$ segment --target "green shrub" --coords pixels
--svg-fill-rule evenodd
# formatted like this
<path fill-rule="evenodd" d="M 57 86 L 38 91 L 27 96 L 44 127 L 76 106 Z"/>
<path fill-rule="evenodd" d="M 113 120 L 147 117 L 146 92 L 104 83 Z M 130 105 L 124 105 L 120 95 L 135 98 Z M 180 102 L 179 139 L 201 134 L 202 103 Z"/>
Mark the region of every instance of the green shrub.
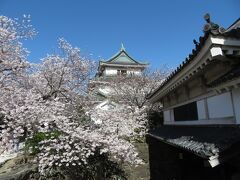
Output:
<path fill-rule="evenodd" d="M 40 152 L 39 147 L 39 143 L 42 141 L 54 138 L 56 138 L 61 135 L 61 132 L 59 131 L 53 131 L 51 132 L 39 132 L 33 135 L 33 137 L 28 139 L 27 140 L 25 143 L 25 150 L 28 152 L 30 152 L 30 154 L 34 155 Z"/>

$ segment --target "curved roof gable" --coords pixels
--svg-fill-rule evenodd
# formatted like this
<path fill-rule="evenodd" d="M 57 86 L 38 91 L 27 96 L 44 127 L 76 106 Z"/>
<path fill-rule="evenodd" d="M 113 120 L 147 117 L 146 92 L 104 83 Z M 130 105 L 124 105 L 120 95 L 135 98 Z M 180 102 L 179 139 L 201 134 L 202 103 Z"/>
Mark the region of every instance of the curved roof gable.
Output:
<path fill-rule="evenodd" d="M 126 64 L 141 65 L 147 65 L 147 63 L 143 63 L 139 62 L 131 57 L 126 51 L 122 43 L 122 46 L 119 52 L 112 57 L 106 61 L 102 61 L 103 63 L 112 64 Z"/>
<path fill-rule="evenodd" d="M 110 63 L 122 63 L 126 64 L 124 63 L 131 64 L 139 64 L 139 63 L 128 55 L 126 51 L 122 50 L 119 52 L 119 53 L 107 61 L 105 62 Z"/>

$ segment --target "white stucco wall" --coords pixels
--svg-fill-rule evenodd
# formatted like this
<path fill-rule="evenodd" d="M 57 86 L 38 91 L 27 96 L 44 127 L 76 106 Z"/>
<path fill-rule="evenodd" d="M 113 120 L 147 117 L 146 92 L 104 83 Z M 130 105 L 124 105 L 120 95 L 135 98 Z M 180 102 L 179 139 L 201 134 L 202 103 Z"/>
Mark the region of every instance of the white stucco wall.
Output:
<path fill-rule="evenodd" d="M 205 100 L 199 100 L 201 101 L 197 101 L 197 105 L 198 117 L 199 120 L 206 119 L 207 119 L 207 114 L 205 104 Z"/>
<path fill-rule="evenodd" d="M 212 118 L 221 118 L 230 117 L 234 116 L 233 109 L 232 101 L 231 97 L 231 93 L 229 92 L 208 98 L 207 99 L 207 103 L 209 115 L 210 120 Z"/>
<path fill-rule="evenodd" d="M 113 75 L 117 75 L 117 69 L 114 69 L 106 68 L 104 72 L 104 75 L 110 76 Z"/>
<path fill-rule="evenodd" d="M 171 117 L 170 110 L 166 110 L 166 112 L 165 110 L 163 114 L 164 116 L 164 121 L 171 121 Z"/>
<path fill-rule="evenodd" d="M 237 124 L 240 124 L 240 88 L 236 88 L 238 89 L 233 89 L 232 92 L 233 106 L 234 106 L 235 118 Z"/>
<path fill-rule="evenodd" d="M 103 73 L 104 75 L 109 76 L 117 75 L 117 70 L 127 70 L 127 74 L 132 74 L 130 73 L 137 75 L 141 75 L 141 70 L 139 69 L 130 69 L 124 68 L 106 67 Z"/>
<path fill-rule="evenodd" d="M 178 125 L 182 125 L 213 124 L 233 124 L 237 123 L 240 124 L 240 88 L 236 89 L 233 89 L 232 92 L 227 92 L 222 94 L 209 97 L 204 97 L 203 99 L 197 100 L 195 101 L 197 102 L 198 120 L 194 121 L 174 121 L 173 108 L 179 106 L 177 105 L 176 105 L 169 109 L 165 110 L 164 111 L 164 124 Z M 190 103 L 193 101 L 190 101 L 186 103 Z"/>
<path fill-rule="evenodd" d="M 131 74 L 140 75 L 141 73 L 141 71 L 139 70 L 127 70 L 127 74 Z"/>

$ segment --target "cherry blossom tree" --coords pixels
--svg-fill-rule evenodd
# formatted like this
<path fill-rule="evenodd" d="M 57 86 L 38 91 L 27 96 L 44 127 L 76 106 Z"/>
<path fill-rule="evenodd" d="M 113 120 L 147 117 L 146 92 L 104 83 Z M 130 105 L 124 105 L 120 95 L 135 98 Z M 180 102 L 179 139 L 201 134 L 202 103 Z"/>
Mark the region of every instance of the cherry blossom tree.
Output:
<path fill-rule="evenodd" d="M 149 127 L 153 123 L 149 121 L 149 115 L 152 110 L 161 107 L 161 105 L 157 104 L 153 106 L 149 106 L 147 99 L 147 95 L 153 92 L 156 87 L 163 81 L 168 74 L 169 71 L 168 68 L 161 68 L 161 69 L 153 71 L 148 70 L 144 71 L 142 75 L 138 75 L 118 76 L 107 79 L 102 88 L 100 89 L 107 89 L 108 91 L 106 98 L 110 101 L 116 102 L 114 107 L 109 109 L 97 108 L 96 107 L 89 111 L 90 114 L 94 122 L 95 122 L 103 129 L 110 134 L 117 134 L 121 138 L 129 139 L 131 142 L 140 141 L 144 141 L 144 137 Z"/>
<path fill-rule="evenodd" d="M 165 79 L 169 72 L 168 68 L 164 67 L 159 69 L 152 71 L 154 70 L 146 69 L 141 75 L 119 76 L 117 77 L 112 80 L 109 84 L 112 90 L 112 97 L 116 102 L 120 102 L 134 108 L 136 107 L 140 109 L 144 106 L 145 106 L 147 102 L 147 98 L 148 94 L 152 93 L 158 85 L 160 85 L 164 79 Z"/>
<path fill-rule="evenodd" d="M 78 48 L 73 48 L 67 41 L 60 37 L 58 45 L 63 55 L 49 55 L 42 59 L 42 64 L 36 65 L 37 72 L 32 75 L 33 83 L 37 91 L 42 95 L 44 99 L 55 98 L 60 96 L 65 98 L 69 100 L 74 100 L 75 96 L 80 96 L 78 95 L 85 96 L 87 93 L 88 89 L 87 85 L 90 78 L 93 72 L 95 72 L 95 63 L 92 61 L 81 56 L 80 49 Z"/>
<path fill-rule="evenodd" d="M 31 64 L 26 61 L 27 51 L 22 46 L 20 42 L 21 38 L 31 37 L 34 33 L 32 27 L 27 25 L 25 20 L 21 25 L 16 21 L 6 17 L 1 17 L 2 24 L 1 33 L 1 47 L 2 49 L 0 61 L 1 84 L 0 111 L 3 120 L 0 131 L 0 143 L 1 151 L 5 151 L 17 146 L 20 142 L 24 143 L 27 150 L 36 157 L 41 175 L 48 175 L 60 169 L 65 169 L 69 167 L 80 167 L 83 169 L 89 169 L 90 159 L 94 157 L 103 156 L 109 157 L 117 162 L 126 161 L 133 164 L 137 164 L 141 163 L 136 150 L 132 144 L 127 140 L 111 132 L 111 124 L 106 128 L 96 125 L 85 112 L 88 110 L 90 105 L 87 95 L 87 85 L 92 72 L 95 66 L 95 63 L 81 56 L 80 50 L 71 46 L 68 42 L 63 39 L 59 39 L 59 46 L 63 53 L 49 55 L 43 59 L 41 64 Z"/>
<path fill-rule="evenodd" d="M 104 128 L 97 126 L 88 118 L 84 112 L 88 109 L 89 103 L 86 96 L 87 88 L 87 83 L 90 77 L 91 72 L 95 64 L 80 56 L 80 50 L 76 48 L 72 48 L 65 40 L 61 39 L 59 41 L 60 48 L 63 50 L 65 56 L 63 57 L 59 55 L 50 55 L 43 59 L 43 63 L 38 66 L 38 70 L 32 74 L 34 86 L 41 96 L 44 101 L 52 101 L 58 99 L 59 102 L 63 102 L 65 106 L 62 111 L 59 107 L 54 110 L 61 110 L 60 119 L 55 116 L 54 124 L 50 125 L 51 120 L 44 121 L 45 132 L 60 132 L 60 136 L 56 138 L 42 141 L 38 158 L 40 163 L 40 172 L 44 175 L 45 170 L 58 167 L 78 166 L 82 165 L 87 166 L 88 158 L 98 152 L 101 154 L 108 154 L 118 161 L 127 161 L 134 164 L 140 163 L 141 161 L 137 156 L 137 152 L 131 143 L 121 138 L 116 134 L 110 134 L 108 130 L 113 127 Z M 55 153 L 46 153 L 49 151 Z M 42 120 L 38 120 L 39 123 Z"/>
<path fill-rule="evenodd" d="M 90 114 L 92 119 L 107 135 L 113 136 L 118 136 L 118 138 L 126 139 L 129 140 L 133 139 L 137 136 L 141 136 L 142 137 L 144 136 L 147 129 L 146 124 L 147 114 L 146 116 L 145 110 L 144 108 L 140 109 L 136 107 L 137 108 L 133 111 L 128 105 L 121 104 L 117 104 L 115 108 L 109 109 L 103 109 L 99 108 L 97 109 L 93 108 L 89 113 Z"/>
<path fill-rule="evenodd" d="M 24 39 L 32 38 L 36 33 L 34 29 L 30 23 L 30 16 L 27 16 L 25 14 L 22 20 L 14 19 L 9 18 L 5 16 L 0 16 L 0 86 L 2 87 L 6 85 L 6 83 L 9 83 L 12 79 L 20 77 L 23 69 L 24 70 L 28 65 L 28 61 L 27 63 L 26 59 L 28 52 L 22 45 L 21 40 Z"/>
<path fill-rule="evenodd" d="M 14 109 L 15 104 L 8 104 L 12 102 L 10 97 L 18 99 L 19 95 L 21 95 L 21 91 L 23 90 L 21 86 L 19 86 L 21 81 L 25 75 L 27 67 L 29 67 L 29 64 L 26 59 L 28 52 L 22 45 L 21 41 L 24 39 L 32 38 L 36 33 L 34 29 L 30 23 L 30 16 L 24 15 L 23 19 L 19 20 L 20 19 L 12 19 L 5 16 L 0 16 L 0 114 L 1 116 L 2 132 L 0 136 L 1 142 L 5 141 L 5 145 L 9 144 L 13 144 L 13 142 L 7 138 L 11 135 L 5 133 L 10 131 L 10 126 L 4 125 L 2 121 L 7 119 L 8 114 Z M 1 149 L 4 149 L 5 146 L 1 146 Z M 21 131 L 23 130 L 17 129 L 15 131 Z M 6 139 L 9 140 L 6 144 Z"/>

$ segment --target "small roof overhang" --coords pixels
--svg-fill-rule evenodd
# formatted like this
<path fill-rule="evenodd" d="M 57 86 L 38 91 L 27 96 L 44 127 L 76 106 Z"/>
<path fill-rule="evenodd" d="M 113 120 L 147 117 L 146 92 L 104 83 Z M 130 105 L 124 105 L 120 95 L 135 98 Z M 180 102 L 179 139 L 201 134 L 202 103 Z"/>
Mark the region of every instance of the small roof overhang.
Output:
<path fill-rule="evenodd" d="M 122 64 L 118 63 L 114 63 L 104 62 L 100 61 L 100 66 L 111 67 L 122 67 L 137 68 L 145 68 L 149 65 L 147 64 L 143 64 L 137 63 L 139 64 L 131 63 L 133 64 L 129 63 L 120 63 Z"/>
<path fill-rule="evenodd" d="M 203 159 L 205 164 L 211 167 L 214 167 L 222 163 L 235 156 L 240 154 L 240 127 L 235 125 L 236 126 L 226 126 L 228 125 L 222 126 L 166 126 L 166 125 L 159 128 L 150 131 L 147 136 L 151 138 L 154 138 L 162 142 L 171 146 L 191 153 Z"/>

